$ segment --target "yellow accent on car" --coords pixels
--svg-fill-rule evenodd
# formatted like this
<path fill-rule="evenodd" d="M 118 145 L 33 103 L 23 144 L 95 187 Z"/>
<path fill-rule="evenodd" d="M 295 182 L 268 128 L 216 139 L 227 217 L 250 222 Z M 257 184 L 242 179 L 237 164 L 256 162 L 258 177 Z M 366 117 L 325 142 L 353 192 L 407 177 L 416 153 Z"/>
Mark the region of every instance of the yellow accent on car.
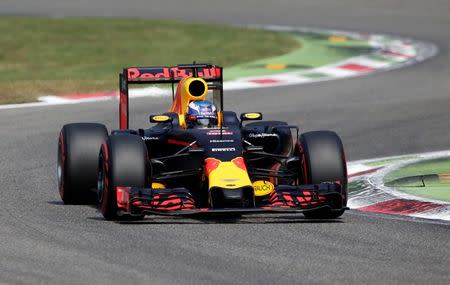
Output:
<path fill-rule="evenodd" d="M 186 126 L 185 115 L 183 114 L 179 114 L 178 117 L 178 119 L 180 127 L 186 128 Z"/>
<path fill-rule="evenodd" d="M 275 188 L 273 184 L 271 182 L 262 180 L 257 180 L 259 181 L 254 181 L 252 185 L 254 189 L 254 195 L 257 196 L 265 196 L 271 193 Z"/>
<path fill-rule="evenodd" d="M 218 127 L 221 127 L 223 123 L 223 112 L 221 111 L 219 111 L 217 115 L 218 115 L 218 121 L 217 123 Z"/>
<path fill-rule="evenodd" d="M 208 177 L 209 179 L 209 189 L 214 187 L 218 187 L 228 189 L 235 189 L 252 185 L 249 177 L 247 172 L 243 169 L 238 167 L 235 163 L 230 161 L 226 162 L 220 162 L 219 166 L 215 169 L 210 172 Z"/>
<path fill-rule="evenodd" d="M 151 186 L 152 189 L 165 189 L 166 187 L 164 184 L 156 182 L 153 182 Z"/>
<path fill-rule="evenodd" d="M 181 110 L 183 110 L 185 115 L 188 106 L 191 101 L 202 101 L 206 99 L 206 96 L 208 91 L 208 87 L 206 81 L 201 78 L 189 77 L 191 78 L 187 78 L 181 83 L 182 85 L 180 90 L 181 102 Z M 193 95 L 190 91 L 192 83 L 193 84 L 202 86 L 197 89 L 204 91 L 200 94 L 197 94 Z"/>
<path fill-rule="evenodd" d="M 166 122 L 170 120 L 170 117 L 166 115 L 154 115 L 156 116 L 152 116 L 152 119 L 157 122 Z"/>
<path fill-rule="evenodd" d="M 246 119 L 253 120 L 258 119 L 262 116 L 261 115 L 260 113 L 245 113 L 244 116 Z"/>
<path fill-rule="evenodd" d="M 193 77 L 184 77 L 179 83 L 172 105 L 169 109 L 169 112 L 176 112 L 179 116 L 179 125 L 185 129 L 186 125 L 184 117 L 186 113 L 188 106 L 191 101 L 201 101 L 205 100 L 208 92 L 208 86 L 205 80 L 201 78 Z"/>

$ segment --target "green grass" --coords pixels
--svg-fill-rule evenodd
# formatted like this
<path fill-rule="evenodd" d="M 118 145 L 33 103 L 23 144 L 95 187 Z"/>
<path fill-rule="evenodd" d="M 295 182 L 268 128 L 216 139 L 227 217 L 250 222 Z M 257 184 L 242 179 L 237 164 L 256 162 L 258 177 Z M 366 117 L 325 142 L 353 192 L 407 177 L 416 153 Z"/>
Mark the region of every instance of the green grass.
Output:
<path fill-rule="evenodd" d="M 173 65 L 192 62 L 209 62 L 227 67 L 264 58 L 286 54 L 300 47 L 299 43 L 289 35 L 253 29 L 170 21 L 161 21 L 122 19 L 76 18 L 52 19 L 44 18 L 0 17 L 0 91 L 0 104 L 34 101 L 39 95 L 89 92 L 111 90 L 117 90 L 117 77 L 122 68 L 128 66 Z"/>
<path fill-rule="evenodd" d="M 416 177 L 408 179 L 403 179 L 404 182 L 400 181 L 394 188 L 416 196 L 439 200 L 450 201 L 450 185 L 448 181 L 431 177 L 420 177 L 421 175 L 438 174 L 443 174 L 450 173 L 450 158 L 441 158 L 415 163 L 394 171 L 384 177 L 384 182 L 388 184 L 393 181 L 400 178 L 406 178 L 416 176 Z M 422 187 L 424 181 L 426 187 Z"/>
<path fill-rule="evenodd" d="M 411 164 L 407 166 L 394 171 L 385 176 L 384 180 L 389 181 L 403 177 L 414 176 L 432 174 L 437 174 L 450 173 L 450 158 L 440 158 L 438 159 L 428 160 L 415 163 Z"/>
<path fill-rule="evenodd" d="M 225 71 L 225 79 L 233 79 L 239 77 L 274 74 L 296 70 L 316 67 L 337 62 L 353 56 L 369 53 L 373 48 L 369 46 L 368 42 L 350 39 L 344 42 L 329 42 L 328 35 L 305 33 L 285 33 L 291 35 L 298 43 L 302 48 L 280 56 L 269 58 L 265 58 L 252 62 L 241 64 L 233 67 Z M 268 64 L 287 64 L 287 69 L 273 70 L 260 68 Z M 290 64 L 294 68 L 289 68 Z"/>

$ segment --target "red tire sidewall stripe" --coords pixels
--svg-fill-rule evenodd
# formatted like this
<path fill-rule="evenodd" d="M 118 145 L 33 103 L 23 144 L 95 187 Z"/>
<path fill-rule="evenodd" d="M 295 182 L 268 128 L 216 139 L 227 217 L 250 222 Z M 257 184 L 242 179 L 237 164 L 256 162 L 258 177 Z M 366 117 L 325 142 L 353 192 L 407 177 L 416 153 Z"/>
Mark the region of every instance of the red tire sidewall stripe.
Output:
<path fill-rule="evenodd" d="M 105 179 L 104 181 L 102 199 L 101 208 L 103 214 L 104 214 L 108 211 L 110 199 L 108 199 L 109 191 L 109 181 L 109 171 L 110 173 L 109 156 L 108 151 L 107 142 L 103 142 L 102 147 L 103 158 L 103 162 L 105 166 L 104 171 L 105 171 L 104 175 Z"/>
<path fill-rule="evenodd" d="M 302 144 L 301 140 L 300 139 L 297 143 L 297 149 L 299 153 L 300 157 L 301 156 L 303 172 L 303 180 L 304 178 L 303 184 L 308 184 L 309 182 L 307 168 L 306 159 Z"/>
<path fill-rule="evenodd" d="M 344 205 L 347 205 L 348 195 L 348 175 L 347 164 L 347 160 L 345 150 L 342 142 L 341 141 L 341 145 L 343 157 L 343 161 L 345 173 L 344 172 L 345 180 L 345 189 L 343 189 L 344 191 Z"/>
<path fill-rule="evenodd" d="M 59 137 L 61 148 L 61 176 L 60 178 L 61 180 L 58 186 L 59 188 L 59 192 L 62 200 L 64 198 L 65 190 L 65 167 L 66 157 L 64 141 L 63 131 L 61 131 Z"/>

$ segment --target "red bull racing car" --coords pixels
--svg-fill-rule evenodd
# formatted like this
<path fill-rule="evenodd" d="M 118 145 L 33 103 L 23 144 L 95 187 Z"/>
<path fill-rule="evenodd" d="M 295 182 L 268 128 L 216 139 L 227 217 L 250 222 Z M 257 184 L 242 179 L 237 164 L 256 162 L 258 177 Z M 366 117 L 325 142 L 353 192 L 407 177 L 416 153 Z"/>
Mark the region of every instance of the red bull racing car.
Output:
<path fill-rule="evenodd" d="M 64 125 L 59 135 L 57 168 L 59 192 L 64 204 L 87 203 L 94 198 L 105 218 L 114 220 L 130 217 L 140 218 L 146 215 L 188 215 L 216 213 L 228 214 L 275 213 L 302 213 L 308 218 L 335 218 L 341 216 L 347 208 L 347 172 L 343 145 L 338 135 L 330 131 L 316 131 L 299 134 L 299 128 L 280 121 L 264 121 L 260 112 L 243 113 L 238 117 L 235 112 L 224 110 L 222 68 L 212 64 L 194 64 L 171 67 L 141 67 L 124 69 L 120 76 L 119 130 L 114 130 L 109 134 L 105 126 L 97 123 L 76 123 Z M 172 104 L 168 111 L 148 116 L 153 127 L 142 129 L 129 129 L 129 106 L 128 85 L 133 84 L 154 84 L 158 83 L 172 84 Z"/>

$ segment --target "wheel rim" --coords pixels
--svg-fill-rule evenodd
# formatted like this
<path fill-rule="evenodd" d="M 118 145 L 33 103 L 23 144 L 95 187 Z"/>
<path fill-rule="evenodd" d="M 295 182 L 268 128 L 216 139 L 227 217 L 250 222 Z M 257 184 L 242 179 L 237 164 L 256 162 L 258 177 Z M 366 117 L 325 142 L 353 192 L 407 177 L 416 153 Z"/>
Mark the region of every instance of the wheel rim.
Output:
<path fill-rule="evenodd" d="M 62 192 L 63 190 L 63 162 L 62 145 L 60 140 L 58 143 L 58 149 L 57 168 L 57 179 L 59 191 Z"/>

